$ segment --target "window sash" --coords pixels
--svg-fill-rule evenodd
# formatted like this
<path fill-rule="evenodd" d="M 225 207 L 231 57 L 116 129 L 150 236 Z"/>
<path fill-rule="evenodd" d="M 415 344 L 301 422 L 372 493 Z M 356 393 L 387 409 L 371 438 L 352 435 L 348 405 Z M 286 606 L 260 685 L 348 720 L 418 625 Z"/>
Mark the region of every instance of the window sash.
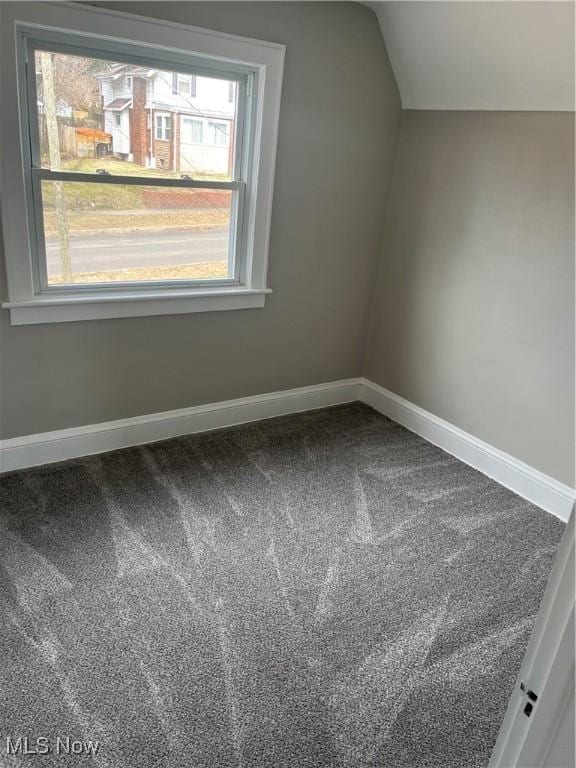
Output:
<path fill-rule="evenodd" d="M 237 82 L 237 109 L 235 121 L 235 131 L 236 147 L 233 174 L 234 179 L 242 179 L 248 184 L 247 172 L 250 166 L 254 149 L 248 139 L 251 132 L 250 117 L 254 107 L 251 97 L 253 72 L 241 64 L 235 65 L 234 71 L 226 67 L 219 68 L 220 62 L 215 62 L 214 66 L 206 67 L 205 60 L 192 54 L 179 57 L 170 52 L 165 56 L 152 56 L 148 49 L 142 49 L 142 54 L 129 54 L 124 46 L 117 48 L 112 41 L 100 40 L 101 46 L 94 48 L 94 39 L 84 44 L 73 44 L 68 40 L 80 36 L 74 33 L 62 33 L 50 31 L 41 37 L 25 32 L 19 32 L 20 47 L 24 49 L 26 64 L 26 88 L 25 99 L 27 111 L 27 124 L 24 128 L 27 140 L 25 146 L 30 147 L 30 162 L 32 168 L 41 168 L 41 158 L 37 106 L 37 79 L 35 65 L 35 51 L 39 50 L 83 56 L 100 59 L 140 65 L 147 65 L 165 70 L 173 66 L 177 68 L 179 74 L 189 74 L 194 82 L 196 76 L 233 80 Z M 131 48 L 140 50 L 135 43 Z"/>
<path fill-rule="evenodd" d="M 177 75 L 177 90 L 178 94 L 185 96 L 191 96 L 191 82 L 188 76 Z"/>
<path fill-rule="evenodd" d="M 198 57 L 185 55 L 187 62 L 174 61 L 172 56 L 157 58 L 147 54 L 131 56 L 121 48 L 118 52 L 102 40 L 102 47 L 92 48 L 87 45 L 73 45 L 67 40 L 76 36 L 71 32 L 62 42 L 58 32 L 39 37 L 20 31 L 21 48 L 26 54 L 25 105 L 27 124 L 22 127 L 28 141 L 24 143 L 25 153 L 28 157 L 29 188 L 27 193 L 31 215 L 30 229 L 32 256 L 33 282 L 36 293 L 45 295 L 86 294 L 128 289 L 137 293 L 156 288 L 196 288 L 245 284 L 248 278 L 247 249 L 245 230 L 246 190 L 249 182 L 248 171 L 251 165 L 253 148 L 248 141 L 248 135 L 251 131 L 248 118 L 254 107 L 249 95 L 252 73 L 241 74 L 241 64 L 236 71 L 214 69 L 189 63 Z M 229 182 L 197 181 L 190 179 L 170 179 L 159 176 L 127 176 L 67 171 L 54 171 L 42 167 L 41 160 L 37 107 L 37 80 L 35 66 L 35 50 L 44 50 L 128 63 L 147 64 L 165 69 L 176 65 L 179 72 L 187 72 L 194 78 L 198 75 L 220 79 L 232 79 L 237 82 L 238 100 L 236 119 L 236 142 L 233 180 Z M 97 284 L 75 284 L 68 286 L 48 286 L 46 249 L 42 208 L 41 180 L 159 186 L 233 190 L 230 233 L 228 270 L 232 277 L 213 280 L 171 280 Z"/>
<path fill-rule="evenodd" d="M 177 89 L 178 94 L 186 97 L 195 98 L 196 96 L 196 75 L 176 73 Z M 184 84 L 186 87 L 182 87 Z"/>
<path fill-rule="evenodd" d="M 246 186 L 244 182 L 235 181 L 229 182 L 196 181 L 189 179 L 175 179 L 154 177 L 89 174 L 66 171 L 52 171 L 48 169 L 33 169 L 32 176 L 35 251 L 39 254 L 44 254 L 44 258 L 35 258 L 35 284 L 42 294 L 49 295 L 70 292 L 88 293 L 128 288 L 143 292 L 154 287 L 192 287 L 237 285 L 244 283 L 246 265 L 244 260 L 239 257 L 239 251 L 242 246 L 243 224 L 243 216 Z M 96 283 L 75 283 L 71 285 L 49 285 L 48 281 L 41 187 L 42 180 L 47 181 L 80 182 L 90 184 L 113 184 L 193 189 L 219 189 L 232 191 L 230 235 L 228 254 L 228 271 L 231 277 L 214 279 L 167 280 L 132 282 Z"/>
<path fill-rule="evenodd" d="M 237 180 L 229 181 L 198 180 L 187 178 L 175 178 L 155 176 L 140 176 L 128 175 L 88 173 L 65 170 L 53 171 L 46 168 L 32 168 L 32 176 L 41 180 L 58 181 L 77 181 L 90 183 L 129 184 L 144 186 L 158 186 L 194 188 L 240 190 L 244 189 L 246 185 L 244 181 Z"/>

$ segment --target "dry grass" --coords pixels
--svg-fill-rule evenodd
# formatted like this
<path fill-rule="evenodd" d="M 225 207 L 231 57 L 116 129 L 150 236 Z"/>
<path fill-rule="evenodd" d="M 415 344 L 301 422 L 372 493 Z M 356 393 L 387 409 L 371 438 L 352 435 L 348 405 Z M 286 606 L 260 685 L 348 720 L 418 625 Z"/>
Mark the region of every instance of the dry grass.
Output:
<path fill-rule="evenodd" d="M 140 213 L 127 213 L 120 215 L 103 212 L 86 213 L 69 211 L 67 217 L 68 229 L 71 234 L 80 233 L 96 233 L 103 232 L 126 233 L 133 231 L 157 230 L 170 230 L 211 229 L 228 227 L 230 218 L 228 210 L 216 209 L 205 210 L 153 212 L 147 211 Z M 44 211 L 45 232 L 48 236 L 57 234 L 56 217 L 54 211 Z"/>
<path fill-rule="evenodd" d="M 72 284 L 84 283 L 142 282 L 160 280 L 205 279 L 224 278 L 228 277 L 228 264 L 224 261 L 217 261 L 213 262 L 203 262 L 187 265 L 123 269 L 103 272 L 73 273 Z M 62 275 L 50 277 L 49 285 L 58 285 L 65 284 Z"/>
<path fill-rule="evenodd" d="M 133 162 L 125 161 L 112 157 L 105 158 L 72 158 L 63 162 L 62 166 L 63 170 L 87 173 L 94 173 L 99 169 L 104 169 L 114 175 L 131 175 L 144 177 L 171 178 L 179 179 L 184 172 L 197 180 L 218 181 L 230 180 L 227 174 L 216 173 L 210 174 L 192 170 L 174 172 L 160 168 L 150 169 Z"/>

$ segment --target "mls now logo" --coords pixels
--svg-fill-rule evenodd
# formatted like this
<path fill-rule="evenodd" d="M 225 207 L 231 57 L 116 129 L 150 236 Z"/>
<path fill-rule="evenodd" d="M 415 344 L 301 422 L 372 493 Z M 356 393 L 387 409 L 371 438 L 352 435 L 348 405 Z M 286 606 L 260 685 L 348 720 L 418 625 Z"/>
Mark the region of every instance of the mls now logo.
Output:
<path fill-rule="evenodd" d="M 33 740 L 28 737 L 19 737 L 15 738 L 7 737 L 6 742 L 6 754 L 11 755 L 44 755 L 52 753 L 61 754 L 69 754 L 79 756 L 97 756 L 100 745 L 98 741 L 86 740 L 74 740 L 67 736 L 61 737 L 57 737 L 54 746 L 48 737 L 41 736 Z"/>

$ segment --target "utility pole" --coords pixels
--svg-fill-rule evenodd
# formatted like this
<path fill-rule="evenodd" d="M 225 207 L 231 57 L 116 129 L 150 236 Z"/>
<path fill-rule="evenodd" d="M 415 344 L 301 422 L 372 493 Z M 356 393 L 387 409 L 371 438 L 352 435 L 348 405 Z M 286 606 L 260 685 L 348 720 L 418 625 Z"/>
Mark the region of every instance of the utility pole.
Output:
<path fill-rule="evenodd" d="M 40 62 L 42 77 L 43 100 L 47 131 L 50 166 L 51 170 L 60 170 L 61 166 L 59 138 L 52 61 L 52 54 L 43 50 L 40 54 Z M 72 283 L 72 272 L 70 250 L 69 234 L 63 186 L 63 181 L 50 182 L 54 185 L 54 199 L 62 268 L 62 275 L 65 283 Z"/>

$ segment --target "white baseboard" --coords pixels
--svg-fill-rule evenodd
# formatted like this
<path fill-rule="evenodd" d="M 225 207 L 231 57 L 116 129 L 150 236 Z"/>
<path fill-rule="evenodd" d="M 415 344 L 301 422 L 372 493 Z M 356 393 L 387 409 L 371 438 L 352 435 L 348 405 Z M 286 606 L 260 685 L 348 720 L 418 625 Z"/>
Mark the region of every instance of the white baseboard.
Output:
<path fill-rule="evenodd" d="M 5 472 L 162 440 L 166 439 L 359 400 L 399 423 L 543 509 L 567 522 L 576 495 L 574 490 L 367 379 L 354 378 L 176 410 L 14 438 L 0 441 L 0 471 Z"/>
<path fill-rule="evenodd" d="M 527 500 L 564 521 L 568 520 L 576 495 L 574 490 L 498 449 L 490 445 L 384 388 L 366 379 L 360 379 L 361 399 L 365 403 L 471 466 L 480 471 Z"/>
<path fill-rule="evenodd" d="M 242 398 L 102 423 L 24 436 L 0 441 L 0 471 L 5 472 L 162 440 L 178 436 L 217 429 L 260 420 L 359 400 L 360 388 L 359 379 L 349 379 Z"/>

